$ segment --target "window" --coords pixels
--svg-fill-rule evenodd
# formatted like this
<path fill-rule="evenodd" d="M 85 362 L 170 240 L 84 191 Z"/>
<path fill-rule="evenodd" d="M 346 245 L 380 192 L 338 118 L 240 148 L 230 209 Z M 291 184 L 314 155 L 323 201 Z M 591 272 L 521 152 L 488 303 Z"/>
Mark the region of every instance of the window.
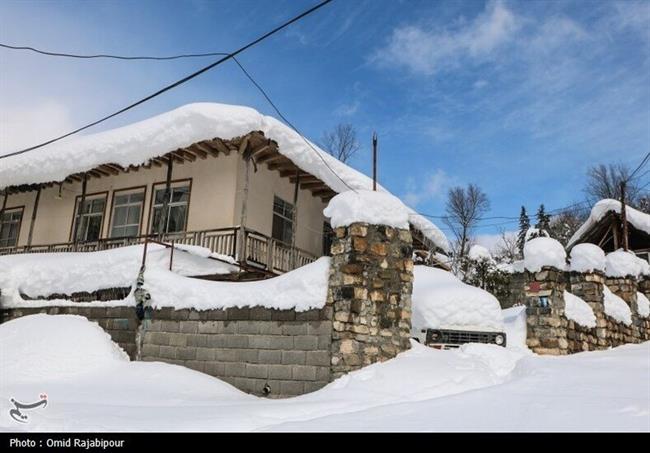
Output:
<path fill-rule="evenodd" d="M 18 237 L 22 219 L 23 212 L 23 208 L 16 209 L 6 209 L 0 218 L 0 248 L 7 247 L 14 247 L 17 245 Z"/>
<path fill-rule="evenodd" d="M 110 236 L 113 238 L 132 237 L 138 236 L 140 231 L 140 223 L 144 197 L 144 190 L 127 194 L 114 195 L 111 232 Z"/>
<path fill-rule="evenodd" d="M 272 232 L 272 237 L 287 244 L 291 244 L 293 236 L 293 206 L 276 196 L 274 198 Z"/>
<path fill-rule="evenodd" d="M 94 198 L 86 198 L 82 206 L 80 206 L 81 202 L 80 198 L 77 199 L 77 213 L 75 217 L 75 224 L 78 224 L 78 228 L 73 225 L 73 236 L 76 228 L 76 241 L 91 241 L 98 240 L 101 235 L 104 211 L 106 200 L 106 195 Z"/>
<path fill-rule="evenodd" d="M 163 229 L 163 232 L 171 233 L 185 231 L 190 191 L 189 182 L 181 186 L 171 187 L 168 200 L 166 224 Z M 152 233 L 157 233 L 159 223 L 163 214 L 166 188 L 162 187 L 163 188 L 155 189 L 153 213 L 150 229 Z"/>

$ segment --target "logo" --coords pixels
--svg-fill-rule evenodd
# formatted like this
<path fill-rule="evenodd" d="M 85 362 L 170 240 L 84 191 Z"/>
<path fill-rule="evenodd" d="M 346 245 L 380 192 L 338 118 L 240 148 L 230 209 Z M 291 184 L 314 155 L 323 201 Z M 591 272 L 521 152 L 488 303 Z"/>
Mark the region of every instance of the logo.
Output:
<path fill-rule="evenodd" d="M 27 411 L 41 407 L 47 407 L 47 394 L 41 394 L 39 401 L 32 403 L 22 403 L 17 401 L 13 398 L 10 399 L 11 403 L 16 407 L 10 410 L 9 414 L 16 422 L 23 423 L 28 423 L 29 419 L 28 415 L 21 411 Z"/>

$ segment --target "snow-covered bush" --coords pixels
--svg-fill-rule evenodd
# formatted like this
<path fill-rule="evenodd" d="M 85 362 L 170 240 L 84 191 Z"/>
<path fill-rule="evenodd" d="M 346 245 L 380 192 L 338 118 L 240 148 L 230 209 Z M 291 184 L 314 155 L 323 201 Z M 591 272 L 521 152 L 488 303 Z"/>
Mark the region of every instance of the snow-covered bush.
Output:
<path fill-rule="evenodd" d="M 525 269 L 531 272 L 538 272 L 545 266 L 550 266 L 562 270 L 566 269 L 566 253 L 564 248 L 557 240 L 546 237 L 539 237 L 526 242 L 524 249 L 524 265 Z"/>
<path fill-rule="evenodd" d="M 502 268 L 492 256 L 488 249 L 480 245 L 475 245 L 470 248 L 468 255 L 465 260 L 464 266 L 466 270 L 463 276 L 463 281 L 473 286 L 476 286 L 489 292 L 498 298 L 503 298 L 508 296 L 510 274 Z"/>
<path fill-rule="evenodd" d="M 587 243 L 577 245 L 571 250 L 570 257 L 570 270 L 573 271 L 583 273 L 587 272 L 600 271 L 604 272 L 606 269 L 606 257 L 604 251 L 599 247 L 593 244 Z"/>

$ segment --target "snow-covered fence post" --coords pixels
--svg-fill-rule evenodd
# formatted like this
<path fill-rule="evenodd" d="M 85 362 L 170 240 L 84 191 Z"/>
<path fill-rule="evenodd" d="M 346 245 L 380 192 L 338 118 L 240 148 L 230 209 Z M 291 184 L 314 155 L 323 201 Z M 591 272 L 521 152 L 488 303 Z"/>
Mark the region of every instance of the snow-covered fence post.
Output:
<path fill-rule="evenodd" d="M 331 350 L 331 369 L 333 378 L 375 362 L 389 359 L 410 347 L 409 339 L 411 334 L 411 300 L 413 280 L 412 239 L 409 229 L 408 212 L 399 200 L 386 193 L 366 191 L 349 191 L 333 197 L 324 214 L 330 218 L 335 235 L 331 249 L 332 253 L 327 304 L 332 307 L 333 323 Z"/>
<path fill-rule="evenodd" d="M 554 239 L 539 237 L 526 242 L 524 249 L 524 264 L 526 276 L 525 291 L 525 302 L 527 309 L 527 346 L 537 353 L 542 354 L 564 355 L 568 353 L 567 327 L 568 322 L 564 314 L 564 294 L 567 284 L 566 276 L 564 271 L 566 267 L 566 253 L 562 245 Z"/>
<path fill-rule="evenodd" d="M 569 328 L 568 335 L 570 352 L 576 352 L 599 349 L 603 349 L 609 346 L 609 338 L 604 310 L 604 293 L 606 261 L 604 251 L 594 244 L 585 243 L 577 245 L 571 250 L 570 265 L 570 292 L 587 303 L 596 319 L 594 328 L 586 328 L 573 321 L 569 321 Z"/>
<path fill-rule="evenodd" d="M 622 323 L 613 317 L 608 320 L 612 338 L 612 347 L 620 344 L 640 342 L 643 335 L 641 324 L 638 315 L 639 310 L 637 296 L 638 287 L 637 278 L 647 272 L 647 266 L 642 266 L 642 261 L 631 252 L 617 250 L 606 255 L 606 279 L 605 284 L 613 294 L 623 300 L 629 307 L 629 314 L 631 318 L 631 324 Z"/>

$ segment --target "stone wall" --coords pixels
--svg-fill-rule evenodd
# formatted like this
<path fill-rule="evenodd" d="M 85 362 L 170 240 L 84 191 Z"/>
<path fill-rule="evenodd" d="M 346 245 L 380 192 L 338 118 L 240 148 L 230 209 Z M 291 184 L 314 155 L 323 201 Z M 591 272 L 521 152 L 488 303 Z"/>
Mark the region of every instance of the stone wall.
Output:
<path fill-rule="evenodd" d="M 331 248 L 332 258 L 327 303 L 333 310 L 331 354 L 332 376 L 336 377 L 369 364 L 391 358 L 410 347 L 411 321 L 411 300 L 413 276 L 412 239 L 410 232 L 390 227 L 356 223 L 346 227 L 335 228 L 335 238 Z"/>
<path fill-rule="evenodd" d="M 125 350 L 131 359 L 135 359 L 136 349 L 136 345 L 135 340 L 138 321 L 133 307 L 122 306 L 118 307 L 74 307 L 65 306 L 61 307 L 17 308 L 0 310 L 1 323 L 20 317 L 41 313 L 53 315 L 61 315 L 66 314 L 83 316 L 99 324 L 121 348 Z"/>
<path fill-rule="evenodd" d="M 511 281 L 519 286 L 523 286 L 523 294 L 517 302 L 523 302 L 527 308 L 527 344 L 535 353 L 559 355 L 584 351 L 603 349 L 629 343 L 636 343 L 650 339 L 650 319 L 639 317 L 637 303 L 637 290 L 646 291 L 650 290 L 650 283 L 647 278 L 638 282 L 633 278 L 607 278 L 601 272 L 584 273 L 566 272 L 547 267 L 536 273 L 524 272 Z M 596 327 L 592 328 L 584 327 L 566 317 L 563 294 L 564 289 L 584 300 L 592 309 L 596 318 Z M 605 286 L 628 303 L 632 312 L 632 324 L 628 326 L 608 316 L 604 311 L 604 290 Z M 521 288 L 512 288 L 514 292 L 521 292 Z"/>
<path fill-rule="evenodd" d="M 185 366 L 219 378 L 248 393 L 273 397 L 294 396 L 320 389 L 330 381 L 331 308 L 301 312 L 254 307 L 204 311 L 161 309 L 153 311 L 151 325 L 145 333 L 142 351 L 142 361 L 161 361 Z"/>

